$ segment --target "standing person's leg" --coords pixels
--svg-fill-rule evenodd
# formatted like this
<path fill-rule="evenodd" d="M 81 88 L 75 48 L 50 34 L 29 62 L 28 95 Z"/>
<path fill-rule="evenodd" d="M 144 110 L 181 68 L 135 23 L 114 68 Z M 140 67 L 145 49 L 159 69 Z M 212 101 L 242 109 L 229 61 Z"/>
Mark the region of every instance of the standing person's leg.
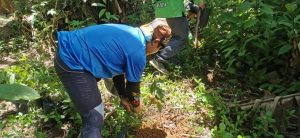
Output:
<path fill-rule="evenodd" d="M 168 24 L 172 30 L 172 36 L 166 47 L 160 50 L 158 54 L 156 55 L 158 58 L 158 60 L 162 60 L 162 62 L 165 60 L 167 60 L 176 55 L 180 52 L 180 51 L 185 45 L 188 39 L 188 35 L 189 31 L 188 21 L 186 17 L 184 16 L 185 17 L 169 18 L 166 19 Z"/>
<path fill-rule="evenodd" d="M 160 50 L 156 55 L 154 59 L 150 60 L 150 64 L 156 68 L 156 69 L 165 74 L 166 74 L 170 73 L 167 71 L 162 63 L 168 63 L 167 59 L 168 60 L 173 57 L 177 55 L 187 42 L 188 38 L 189 29 L 188 22 L 187 18 L 184 15 L 183 17 L 171 18 L 167 18 L 166 20 L 168 24 L 172 30 L 172 36 L 166 47 Z"/>
<path fill-rule="evenodd" d="M 55 69 L 60 79 L 68 93 L 72 101 L 79 112 L 82 118 L 83 124 L 81 135 L 82 138 L 101 138 L 100 127 L 103 125 L 104 109 L 101 98 L 101 95 L 97 85 L 97 82 L 94 76 L 89 73 L 81 71 L 73 71 L 68 68 L 59 57 L 56 56 L 54 66 L 55 64 Z"/>

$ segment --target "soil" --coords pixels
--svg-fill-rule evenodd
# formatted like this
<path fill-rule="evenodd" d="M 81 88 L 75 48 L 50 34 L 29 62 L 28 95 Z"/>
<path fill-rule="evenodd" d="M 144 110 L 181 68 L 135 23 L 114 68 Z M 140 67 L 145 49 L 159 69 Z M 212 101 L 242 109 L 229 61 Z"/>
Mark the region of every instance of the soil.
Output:
<path fill-rule="evenodd" d="M 8 17 L 1 15 L 0 16 L 0 41 L 4 41 L 8 40 L 11 35 L 12 35 L 11 28 L 7 27 L 7 23 L 8 25 L 12 20 L 13 22 L 13 17 Z M 15 60 L 8 56 L 7 55 L 5 56 L 0 53 L 0 55 L 2 58 L 0 60 L 0 69 L 4 68 L 14 63 L 15 61 Z"/>
<path fill-rule="evenodd" d="M 147 128 L 138 129 L 136 133 L 136 138 L 165 138 L 167 136 L 166 132 L 165 132 L 162 130 L 155 128 L 151 128 L 147 127 Z"/>
<path fill-rule="evenodd" d="M 133 130 L 129 129 L 128 131 L 130 135 L 134 135 L 135 138 L 191 138 L 189 137 L 198 138 L 210 138 L 210 130 L 212 125 L 200 120 L 209 120 L 205 118 L 208 116 L 207 111 L 202 108 L 195 112 L 191 112 L 184 107 L 183 107 L 182 103 L 178 103 L 175 105 L 173 100 L 170 101 L 171 95 L 167 94 L 161 111 L 158 110 L 155 102 L 150 105 L 144 105 L 148 108 L 142 108 L 144 109 L 142 117 L 142 123 L 139 128 Z M 184 94 L 189 95 L 190 99 L 188 104 L 192 105 L 194 104 L 192 99 L 195 99 L 194 95 L 192 91 L 193 90 L 191 82 L 186 81 L 188 89 Z M 103 97 L 103 101 L 107 101 L 111 98 L 111 94 L 104 88 Z M 195 126 L 201 126 L 199 125 L 208 126 L 200 132 Z M 110 107 L 110 105 L 106 104 L 106 108 Z"/>
<path fill-rule="evenodd" d="M 196 124 L 193 124 L 189 118 L 192 115 L 190 113 L 186 113 L 186 109 L 180 108 L 170 108 L 170 106 L 165 107 L 162 112 L 157 111 L 154 107 L 148 111 L 144 112 L 149 114 L 145 114 L 144 113 L 142 126 L 138 129 L 136 130 L 135 137 L 138 138 L 182 138 L 187 137 L 210 138 L 209 133 L 210 133 L 208 128 L 204 130 L 200 136 L 198 131 L 192 126 L 196 126 Z M 191 134 L 195 134 L 196 135 L 191 135 Z M 197 116 L 196 113 L 195 116 Z"/>
<path fill-rule="evenodd" d="M 13 26 L 14 28 L 14 22 L 15 24 L 14 18 L 12 16 L 8 17 L 1 15 L 0 16 L 0 37 L 1 35 L 0 40 L 2 41 L 6 41 L 14 37 L 18 32 L 16 32 L 12 31 Z"/>
<path fill-rule="evenodd" d="M 211 138 L 210 133 L 209 124 L 205 124 L 206 128 L 201 132 L 194 126 L 199 126 L 205 123 L 200 121 L 205 119 L 208 115 L 206 114 L 204 108 L 196 112 L 190 112 L 185 108 L 180 106 L 176 107 L 169 100 L 165 102 L 163 108 L 162 106 L 162 111 L 159 111 L 156 105 L 151 106 L 146 108 L 143 115 L 142 125 L 136 130 L 135 137 L 140 138 L 185 138 L 183 137 Z"/>

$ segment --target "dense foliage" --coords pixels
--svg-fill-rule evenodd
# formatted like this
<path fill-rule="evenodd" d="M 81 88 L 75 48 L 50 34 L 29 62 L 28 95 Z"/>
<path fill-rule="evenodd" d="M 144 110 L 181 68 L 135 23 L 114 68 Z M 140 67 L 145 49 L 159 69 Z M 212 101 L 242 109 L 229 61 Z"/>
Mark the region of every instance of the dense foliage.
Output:
<path fill-rule="evenodd" d="M 285 1 L 269 2 L 258 0 L 253 1 L 216 1 L 213 5 L 213 9 L 214 15 L 209 28 L 205 30 L 206 32 L 204 35 L 207 41 L 206 45 L 217 52 L 221 57 L 220 65 L 232 74 L 242 74 L 247 81 L 247 82 L 262 88 L 268 90 L 277 95 L 281 94 L 282 95 L 296 92 L 299 88 L 298 76 L 299 76 L 299 33 L 298 35 L 300 19 L 299 1 Z"/>

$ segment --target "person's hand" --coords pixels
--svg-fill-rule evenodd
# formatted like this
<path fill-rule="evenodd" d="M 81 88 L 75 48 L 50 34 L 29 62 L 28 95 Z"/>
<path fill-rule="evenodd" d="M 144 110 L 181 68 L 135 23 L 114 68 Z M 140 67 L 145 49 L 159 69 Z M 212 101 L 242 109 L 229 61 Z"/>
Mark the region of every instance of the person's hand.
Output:
<path fill-rule="evenodd" d="M 190 19 L 194 19 L 193 18 L 197 17 L 197 14 L 194 13 L 190 11 L 188 11 L 188 15 L 186 16 Z"/>
<path fill-rule="evenodd" d="M 137 106 L 136 107 L 132 106 L 132 110 L 134 113 L 138 113 L 142 111 L 142 107 L 143 107 L 142 103 L 141 103 Z"/>
<path fill-rule="evenodd" d="M 132 105 L 131 105 L 130 101 L 126 98 L 121 98 L 121 104 L 120 102 L 121 106 L 123 106 L 127 111 L 131 112 Z"/>
<path fill-rule="evenodd" d="M 143 106 L 139 100 L 140 103 L 137 105 L 133 105 L 134 103 L 129 101 L 127 98 L 121 98 L 121 104 L 120 102 L 121 106 L 122 106 L 129 112 L 138 113 L 142 111 L 142 108 Z"/>
<path fill-rule="evenodd" d="M 135 113 L 138 113 L 142 111 L 142 107 L 143 107 L 140 101 L 138 102 L 140 102 L 138 106 L 134 105 L 136 106 L 132 105 L 135 103 L 129 101 L 127 98 L 121 98 L 121 104 L 120 102 L 121 106 L 123 106 L 127 111 Z"/>

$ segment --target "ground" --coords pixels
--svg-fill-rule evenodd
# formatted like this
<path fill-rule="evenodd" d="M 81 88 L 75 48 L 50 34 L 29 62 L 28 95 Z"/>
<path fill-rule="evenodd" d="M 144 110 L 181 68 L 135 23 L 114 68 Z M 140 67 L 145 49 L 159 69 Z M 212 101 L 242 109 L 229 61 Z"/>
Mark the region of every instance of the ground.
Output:
<path fill-rule="evenodd" d="M 11 16 L 7 17 L 3 15 L 0 15 L 0 36 L 1 36 L 0 40 L 7 39 L 7 37 L 5 37 L 10 35 L 10 31 L 8 30 L 11 28 L 7 28 L 6 25 L 13 20 L 13 17 Z M 0 54 L 1 57 L 0 62 L 0 69 L 1 69 L 10 65 L 14 62 L 16 61 L 8 56 L 3 57 L 3 56 L 4 55 Z"/>
<path fill-rule="evenodd" d="M 207 138 L 211 138 L 211 128 L 213 124 L 214 119 L 209 117 L 215 115 L 208 105 L 204 105 L 207 107 L 201 107 L 201 104 L 197 104 L 196 102 L 199 102 L 194 92 L 197 91 L 198 88 L 193 81 L 189 79 L 185 79 L 174 81 L 158 81 L 157 85 L 163 90 L 160 90 L 164 93 L 164 97 L 160 102 L 154 95 L 153 91 L 157 91 L 159 88 L 155 89 L 151 89 L 153 83 L 146 78 L 142 85 L 142 89 L 144 101 L 144 106 L 142 114 L 142 122 L 139 127 L 133 130 L 129 130 L 130 133 L 135 135 L 135 137 L 140 138 L 182 138 L 186 137 Z M 145 73 L 145 78 L 152 77 L 157 79 L 155 80 L 164 80 L 168 77 L 157 73 L 152 74 L 150 73 Z M 108 101 L 112 98 L 106 93 L 110 93 L 104 88 L 99 87 L 104 94 L 104 101 Z"/>

